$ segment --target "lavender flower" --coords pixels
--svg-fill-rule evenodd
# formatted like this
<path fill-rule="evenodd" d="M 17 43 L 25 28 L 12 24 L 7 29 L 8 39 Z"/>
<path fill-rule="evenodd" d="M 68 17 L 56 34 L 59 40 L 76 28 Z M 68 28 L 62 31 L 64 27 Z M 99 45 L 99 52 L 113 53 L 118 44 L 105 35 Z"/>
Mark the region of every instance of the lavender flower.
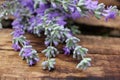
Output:
<path fill-rule="evenodd" d="M 83 59 L 86 54 L 87 54 L 88 50 L 89 49 L 83 48 L 80 46 L 76 46 L 76 48 L 74 50 L 73 54 L 73 58 L 77 58 L 78 60 L 82 58 Z"/>
<path fill-rule="evenodd" d="M 25 40 L 27 39 L 25 37 L 21 35 L 22 36 L 16 37 L 14 37 L 12 43 L 13 43 L 12 47 L 17 51 L 21 50 L 22 46 L 24 45 L 28 45 L 29 43 L 30 42 Z M 17 33 L 16 32 L 16 34 L 17 34 Z"/>
<path fill-rule="evenodd" d="M 47 49 L 46 49 L 41 52 L 46 54 L 44 55 L 49 58 L 54 57 L 58 54 L 59 54 L 59 53 L 56 48 L 52 46 L 48 46 Z"/>
<path fill-rule="evenodd" d="M 33 11 L 34 9 L 34 1 L 32 0 L 18 0 L 21 4 L 23 6 L 29 8 L 29 10 Z"/>
<path fill-rule="evenodd" d="M 58 18 L 57 20 L 57 24 L 64 26 L 66 23 L 64 20 L 64 18 L 60 17 L 62 18 Z"/>
<path fill-rule="evenodd" d="M 40 7 L 36 9 L 36 12 L 41 15 L 44 15 L 45 10 L 49 8 L 50 7 L 49 4 L 44 3 L 41 1 L 40 0 L 39 6 Z"/>
<path fill-rule="evenodd" d="M 30 45 L 30 41 L 29 40 L 25 40 L 23 43 L 23 45 L 27 46 Z"/>
<path fill-rule="evenodd" d="M 76 11 L 72 13 L 71 16 L 73 19 L 77 19 L 81 17 L 81 13 L 79 11 L 75 10 Z"/>
<path fill-rule="evenodd" d="M 22 21 L 19 19 L 15 19 L 12 23 L 13 29 L 18 29 L 22 28 L 20 29 L 24 28 L 24 26 L 20 24 L 22 23 L 19 23 Z"/>
<path fill-rule="evenodd" d="M 108 19 L 114 19 L 116 16 L 118 12 L 117 7 L 115 6 L 111 6 L 109 7 L 105 10 L 104 11 L 102 15 L 105 16 L 105 20 L 108 21 Z"/>
<path fill-rule="evenodd" d="M 85 5 L 87 9 L 91 10 L 95 10 L 96 9 L 98 5 L 98 1 L 88 0 L 83 0 L 85 1 Z"/>
<path fill-rule="evenodd" d="M 81 68 L 83 70 L 87 69 L 87 67 L 91 66 L 90 61 L 92 60 L 89 58 L 85 58 L 75 67 L 77 68 Z"/>
<path fill-rule="evenodd" d="M 24 31 L 23 30 L 18 28 L 19 29 L 15 29 L 15 31 L 13 33 L 13 37 L 19 37 L 24 34 Z"/>
<path fill-rule="evenodd" d="M 13 47 L 15 51 L 20 51 L 21 49 L 20 45 L 16 42 L 16 44 L 15 42 L 12 46 L 12 49 Z"/>
<path fill-rule="evenodd" d="M 42 65 L 43 69 L 47 69 L 47 67 L 49 71 L 55 68 L 54 67 L 54 66 L 56 62 L 55 63 L 55 59 L 52 59 L 42 62 Z"/>
<path fill-rule="evenodd" d="M 31 48 L 33 47 L 29 45 L 26 46 L 24 46 L 21 50 L 19 54 L 22 58 L 22 59 L 26 59 L 28 64 L 30 65 L 28 66 L 31 66 L 35 64 L 37 64 L 35 63 L 39 61 L 37 51 Z"/>
<path fill-rule="evenodd" d="M 63 48 L 64 52 L 65 55 L 70 55 L 71 51 L 69 48 L 65 47 Z"/>
<path fill-rule="evenodd" d="M 74 37 L 71 37 L 67 39 L 66 42 L 66 47 L 72 50 L 74 50 L 77 45 L 75 44 L 80 41 L 78 38 Z"/>

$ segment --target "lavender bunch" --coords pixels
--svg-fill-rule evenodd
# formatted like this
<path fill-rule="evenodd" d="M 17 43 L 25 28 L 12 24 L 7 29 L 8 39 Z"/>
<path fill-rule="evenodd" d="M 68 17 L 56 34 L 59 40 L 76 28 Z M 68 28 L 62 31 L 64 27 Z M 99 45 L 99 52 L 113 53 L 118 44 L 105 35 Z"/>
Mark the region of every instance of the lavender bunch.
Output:
<path fill-rule="evenodd" d="M 61 43 L 66 43 L 66 44 L 63 48 L 64 54 L 68 55 L 72 54 L 73 56 L 73 58 L 77 59 L 80 61 L 77 66 L 76 68 L 86 69 L 89 66 L 91 66 L 90 62 L 91 60 L 90 58 L 86 58 L 86 55 L 88 51 L 88 49 L 82 47 L 77 44 L 80 40 L 76 37 L 74 36 L 74 32 L 72 27 L 74 27 L 74 25 L 71 25 L 70 21 L 72 21 L 78 18 L 84 17 L 84 16 L 88 17 L 88 15 L 93 15 L 97 17 L 95 18 L 100 18 L 103 16 L 104 16 L 106 21 L 108 21 L 108 19 L 112 19 L 116 17 L 118 13 L 118 10 L 116 6 L 112 6 L 105 8 L 105 5 L 102 3 L 100 4 L 99 5 L 97 0 L 96 1 L 88 0 L 8 0 L 3 4 L 6 5 L 1 7 L 2 11 L 4 11 L 4 12 L 0 14 L 3 17 L 0 17 L 1 18 L 2 18 L 7 15 L 2 15 L 7 13 L 5 12 L 8 11 L 7 14 L 10 14 L 14 16 L 16 18 L 15 19 L 12 24 L 13 26 L 13 30 L 14 30 L 12 34 L 13 36 L 13 46 L 12 46 L 16 51 L 20 51 L 19 55 L 23 58 L 21 59 L 25 59 L 30 66 L 31 66 L 38 62 L 39 61 L 39 57 L 37 51 L 33 49 L 31 45 L 30 46 L 30 41 L 28 41 L 24 35 L 26 31 L 30 33 L 36 34 L 39 38 L 41 35 L 41 33 L 44 33 L 45 37 L 46 36 L 44 44 L 46 45 L 46 49 L 41 52 L 48 58 L 43 62 L 42 63 L 43 69 L 47 69 L 49 70 L 53 69 L 56 62 L 55 61 L 54 57 L 56 57 L 59 53 L 57 46 Z M 9 2 L 9 6 L 8 4 Z"/>

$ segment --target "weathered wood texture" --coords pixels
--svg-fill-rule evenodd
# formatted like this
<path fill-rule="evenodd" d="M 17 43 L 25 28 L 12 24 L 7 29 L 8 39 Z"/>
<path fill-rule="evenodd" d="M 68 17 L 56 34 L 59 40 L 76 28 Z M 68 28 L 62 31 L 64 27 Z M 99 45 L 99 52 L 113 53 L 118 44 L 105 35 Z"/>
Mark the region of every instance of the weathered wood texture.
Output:
<path fill-rule="evenodd" d="M 18 52 L 15 52 L 11 47 L 12 43 L 11 42 L 12 36 L 11 38 L 10 32 L 13 30 L 7 29 L 2 29 L 4 30 L 0 30 L 0 79 L 3 80 L 44 80 L 51 80 L 56 79 L 54 80 L 60 79 L 60 80 L 64 79 L 73 80 L 112 80 L 120 80 L 120 62 L 119 64 L 120 58 L 120 39 L 118 38 L 107 38 L 90 36 L 84 36 L 80 35 L 78 36 L 81 40 L 80 44 L 89 49 L 89 53 L 88 56 L 92 58 L 92 66 L 87 69 L 88 70 L 83 71 L 76 69 L 75 68 L 75 67 L 78 62 L 77 60 L 73 59 L 72 60 L 72 55 L 68 56 L 66 56 L 63 54 L 59 54 L 56 58 L 56 69 L 52 72 L 42 70 L 41 66 L 41 62 L 46 59 L 45 58 L 43 54 L 41 54 L 41 50 L 42 50 L 45 48 L 44 43 L 44 38 L 38 38 L 32 35 L 26 35 L 29 40 L 31 40 L 31 44 L 33 45 L 35 49 L 37 49 L 40 54 L 40 59 L 41 61 L 36 65 L 32 67 L 29 67 L 26 63 L 25 61 L 21 60 L 22 59 L 18 56 Z"/>
<path fill-rule="evenodd" d="M 1 4 L 5 1 L 3 0 L 1 0 L 0 3 Z"/>
<path fill-rule="evenodd" d="M 120 7 L 120 1 L 118 0 L 98 0 L 100 4 L 101 3 L 105 3 L 103 4 L 110 6 L 111 5 L 115 5 L 119 7 Z"/>
<path fill-rule="evenodd" d="M 93 26 L 97 26 L 96 27 L 98 26 L 111 28 L 118 29 L 120 30 L 120 17 L 118 16 L 114 19 L 110 19 L 110 20 L 106 22 L 105 19 L 105 18 L 98 19 L 92 16 L 88 17 L 90 18 L 85 17 L 77 19 L 76 22 L 79 23 L 85 24 Z"/>

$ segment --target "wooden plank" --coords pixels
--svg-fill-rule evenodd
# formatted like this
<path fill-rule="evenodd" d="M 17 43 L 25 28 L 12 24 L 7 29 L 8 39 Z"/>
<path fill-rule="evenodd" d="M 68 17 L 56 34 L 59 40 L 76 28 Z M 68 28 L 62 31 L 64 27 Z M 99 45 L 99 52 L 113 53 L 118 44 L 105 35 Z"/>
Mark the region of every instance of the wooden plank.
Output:
<path fill-rule="evenodd" d="M 6 0 L 0 0 L 0 5 L 4 3 L 3 2 Z"/>
<path fill-rule="evenodd" d="M 120 1 L 118 0 L 97 0 L 100 2 L 98 3 L 103 3 L 108 6 L 113 5 L 115 5 L 119 7 L 120 9 Z"/>
<path fill-rule="evenodd" d="M 80 35 L 78 36 L 81 40 L 80 44 L 89 49 L 89 53 L 88 56 L 92 58 L 92 66 L 86 70 L 84 71 L 80 71 L 82 70 L 75 69 L 75 67 L 78 62 L 77 60 L 73 59 L 72 60 L 72 55 L 70 56 L 66 56 L 63 54 L 59 54 L 56 58 L 56 69 L 52 72 L 42 70 L 41 63 L 45 59 L 44 55 L 39 52 L 45 48 L 43 41 L 44 41 L 44 38 L 39 38 L 35 36 L 31 35 L 26 35 L 29 40 L 31 40 L 31 44 L 33 45 L 35 49 L 37 49 L 40 54 L 40 56 L 39 56 L 41 61 L 36 65 L 32 67 L 28 67 L 28 66 L 24 60 L 23 62 L 19 56 L 18 57 L 18 52 L 15 52 L 11 47 L 11 40 L 12 38 L 9 33 L 13 30 L 10 29 L 2 29 L 4 30 L 0 30 L 0 70 L 0 77 L 2 77 L 2 79 L 6 78 L 6 77 L 20 80 L 20 78 L 24 78 L 26 80 L 30 80 L 28 79 L 34 80 L 30 78 L 36 78 L 35 80 L 40 79 L 46 80 L 51 79 L 69 79 L 84 79 L 89 80 L 87 79 L 96 80 L 120 80 L 120 64 L 118 64 L 118 62 L 120 59 L 120 39 L 118 38 L 108 38 L 89 36 L 84 36 Z"/>
<path fill-rule="evenodd" d="M 120 22 L 120 17 L 118 16 L 114 19 L 110 19 L 110 20 L 106 22 L 104 18 L 98 19 L 92 16 L 88 17 L 90 18 L 83 17 L 76 20 L 77 23 L 88 24 L 86 25 L 96 26 L 97 27 L 98 26 L 112 28 L 119 29 L 120 31 L 120 24 L 119 20 Z"/>

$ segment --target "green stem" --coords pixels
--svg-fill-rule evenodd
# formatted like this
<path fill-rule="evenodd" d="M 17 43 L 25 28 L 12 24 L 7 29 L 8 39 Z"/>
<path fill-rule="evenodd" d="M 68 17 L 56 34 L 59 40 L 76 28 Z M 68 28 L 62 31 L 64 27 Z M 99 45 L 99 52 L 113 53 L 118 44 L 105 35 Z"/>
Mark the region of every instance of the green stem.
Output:
<path fill-rule="evenodd" d="M 83 61 L 84 58 L 85 57 L 81 55 Z"/>
<path fill-rule="evenodd" d="M 48 62 L 50 59 L 50 55 L 48 58 Z M 50 46 L 52 46 L 52 42 L 51 41 Z"/>
<path fill-rule="evenodd" d="M 19 40 L 20 45 L 23 47 L 24 47 L 23 42 L 22 44 L 21 40 Z"/>

